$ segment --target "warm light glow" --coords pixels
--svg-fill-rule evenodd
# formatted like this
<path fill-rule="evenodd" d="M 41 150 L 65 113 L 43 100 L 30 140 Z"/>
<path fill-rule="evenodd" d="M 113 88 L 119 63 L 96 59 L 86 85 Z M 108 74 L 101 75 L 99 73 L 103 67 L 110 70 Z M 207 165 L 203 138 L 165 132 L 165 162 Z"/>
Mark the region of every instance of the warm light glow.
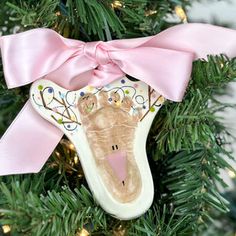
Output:
<path fill-rule="evenodd" d="M 3 231 L 5 234 L 10 232 L 11 230 L 10 226 L 9 225 L 6 225 L 2 226 Z"/>
<path fill-rule="evenodd" d="M 56 16 L 60 16 L 62 14 L 58 11 L 54 14 L 56 14 Z"/>
<path fill-rule="evenodd" d="M 234 172 L 230 170 L 229 169 L 228 174 L 230 177 L 231 178 L 235 178 L 236 176 L 235 172 Z"/>
<path fill-rule="evenodd" d="M 150 10 L 145 12 L 145 16 L 149 16 L 157 13 L 157 11 L 155 10 Z"/>
<path fill-rule="evenodd" d="M 181 21 L 186 23 L 187 21 L 187 16 L 184 10 L 181 6 L 176 6 L 175 8 L 175 12 L 178 17 L 179 17 Z"/>
<path fill-rule="evenodd" d="M 73 143 L 71 143 L 70 142 L 69 147 L 71 150 L 75 150 L 75 147 Z"/>
<path fill-rule="evenodd" d="M 79 236 L 89 236 L 89 232 L 85 229 L 83 229 L 76 235 Z"/>
<path fill-rule="evenodd" d="M 74 163 L 77 164 L 79 160 L 78 156 L 76 155 L 74 158 Z"/>
<path fill-rule="evenodd" d="M 117 229 L 118 230 L 113 231 L 113 236 L 122 236 L 126 235 L 126 231 L 122 226 L 121 224 Z"/>
<path fill-rule="evenodd" d="M 55 152 L 57 156 L 58 158 L 60 155 L 61 154 L 57 151 Z"/>
<path fill-rule="evenodd" d="M 123 6 L 121 2 L 117 0 L 115 1 L 111 4 L 112 8 L 121 8 Z"/>

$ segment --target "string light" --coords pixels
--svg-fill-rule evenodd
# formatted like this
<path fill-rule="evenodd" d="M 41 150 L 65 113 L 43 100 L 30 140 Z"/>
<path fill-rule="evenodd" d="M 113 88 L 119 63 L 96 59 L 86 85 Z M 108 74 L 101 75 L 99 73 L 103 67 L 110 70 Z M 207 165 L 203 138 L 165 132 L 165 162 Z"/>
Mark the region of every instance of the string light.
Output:
<path fill-rule="evenodd" d="M 63 145 L 64 145 L 69 149 L 73 151 L 75 151 L 75 147 L 73 143 L 65 139 L 63 139 L 59 142 Z"/>
<path fill-rule="evenodd" d="M 6 234 L 10 232 L 11 230 L 10 226 L 8 225 L 3 225 L 2 228 L 4 234 Z"/>
<path fill-rule="evenodd" d="M 75 147 L 73 143 L 70 143 L 69 146 L 70 149 L 74 151 L 75 151 Z"/>
<path fill-rule="evenodd" d="M 60 16 L 62 14 L 58 11 L 54 14 L 56 14 L 56 16 Z"/>
<path fill-rule="evenodd" d="M 78 156 L 76 154 L 74 158 L 74 163 L 77 164 L 79 160 Z"/>
<path fill-rule="evenodd" d="M 111 4 L 112 8 L 119 8 L 123 7 L 123 4 L 119 1 L 117 0 L 112 3 Z"/>
<path fill-rule="evenodd" d="M 60 157 L 60 153 L 57 151 L 55 152 L 57 157 Z"/>
<path fill-rule="evenodd" d="M 125 229 L 122 225 L 118 225 L 120 226 L 116 229 L 118 230 L 113 231 L 113 235 L 116 236 L 124 236 L 126 234 L 126 230 Z"/>
<path fill-rule="evenodd" d="M 157 11 L 155 10 L 149 10 L 145 12 L 145 16 L 149 16 L 157 13 Z"/>
<path fill-rule="evenodd" d="M 89 236 L 89 232 L 85 229 L 83 228 L 82 230 L 78 232 L 76 236 Z"/>
<path fill-rule="evenodd" d="M 187 16 L 184 10 L 181 6 L 176 6 L 175 8 L 175 12 L 176 14 L 180 19 L 183 23 L 187 23 Z"/>
<path fill-rule="evenodd" d="M 231 178 L 235 178 L 236 177 L 236 173 L 234 171 L 230 170 L 228 170 L 228 174 L 230 177 Z"/>

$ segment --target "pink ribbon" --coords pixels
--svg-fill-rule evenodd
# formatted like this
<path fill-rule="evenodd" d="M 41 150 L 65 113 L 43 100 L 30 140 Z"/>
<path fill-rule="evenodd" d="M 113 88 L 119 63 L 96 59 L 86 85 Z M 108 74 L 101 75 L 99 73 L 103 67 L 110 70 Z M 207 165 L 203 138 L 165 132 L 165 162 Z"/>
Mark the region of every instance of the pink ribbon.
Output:
<path fill-rule="evenodd" d="M 106 42 L 93 42 L 85 43 L 81 41 L 64 38 L 52 30 L 48 29 L 36 29 L 14 35 L 0 37 L 0 43 L 5 76 L 6 81 L 9 88 L 23 86 L 43 77 L 51 80 L 63 87 L 72 90 L 76 90 L 87 85 L 100 86 L 107 84 L 127 74 L 145 82 L 168 99 L 175 101 L 181 101 L 189 81 L 191 72 L 192 61 L 198 58 L 206 58 L 206 55 L 224 53 L 231 57 L 236 56 L 236 31 L 220 27 L 204 24 L 185 24 L 170 28 L 154 36 L 144 38 L 117 40 Z M 42 167 L 63 135 L 61 131 L 39 116 L 31 106 L 28 101 L 25 106 L 14 121 L 0 141 L 0 175 L 38 172 Z"/>

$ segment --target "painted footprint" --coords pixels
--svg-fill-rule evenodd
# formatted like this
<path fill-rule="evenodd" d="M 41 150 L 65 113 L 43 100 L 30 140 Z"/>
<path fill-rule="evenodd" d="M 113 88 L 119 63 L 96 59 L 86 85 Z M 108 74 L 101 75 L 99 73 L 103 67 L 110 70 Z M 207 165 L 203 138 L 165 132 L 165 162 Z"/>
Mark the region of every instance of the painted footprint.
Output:
<path fill-rule="evenodd" d="M 145 151 L 146 140 L 152 121 L 161 105 L 164 101 L 164 98 L 158 94 L 146 84 L 142 82 L 133 82 L 126 78 L 123 78 L 101 88 L 93 88 L 88 86 L 77 91 L 69 91 L 62 88 L 50 81 L 46 80 L 39 80 L 32 85 L 31 92 L 31 101 L 34 108 L 46 119 L 61 129 L 75 145 L 88 183 L 92 192 L 97 200 L 104 209 L 115 217 L 122 219 L 129 219 L 137 217 L 142 214 L 150 207 L 153 197 L 153 183 Z"/>
<path fill-rule="evenodd" d="M 136 128 L 138 123 L 142 116 L 141 109 L 137 109 L 137 112 L 133 114 L 129 114 L 129 111 L 133 108 L 133 103 L 131 97 L 125 96 L 122 100 L 118 92 L 114 92 L 109 93 L 104 91 L 98 92 L 98 97 L 92 93 L 88 93 L 79 99 L 78 104 L 78 108 L 80 112 L 82 124 L 85 130 L 89 144 L 103 180 L 106 184 L 107 187 L 117 201 L 124 202 L 129 202 L 135 199 L 141 191 L 142 181 L 141 183 L 140 173 L 134 158 L 133 149 L 133 142 Z"/>

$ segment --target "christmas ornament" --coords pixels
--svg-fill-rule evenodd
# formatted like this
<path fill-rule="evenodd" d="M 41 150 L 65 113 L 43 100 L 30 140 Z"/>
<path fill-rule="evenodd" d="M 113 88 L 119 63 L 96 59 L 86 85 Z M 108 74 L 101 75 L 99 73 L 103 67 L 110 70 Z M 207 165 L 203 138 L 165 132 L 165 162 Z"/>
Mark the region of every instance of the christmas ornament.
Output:
<path fill-rule="evenodd" d="M 185 92 L 191 73 L 192 61 L 198 58 L 206 58 L 208 54 L 215 54 L 224 53 L 232 57 L 236 55 L 236 31 L 228 29 L 204 24 L 185 24 L 169 28 L 157 35 L 145 38 L 117 40 L 106 42 L 85 42 L 64 38 L 51 29 L 36 29 L 14 35 L 0 37 L 0 44 L 5 76 L 8 88 L 19 87 L 36 81 L 31 91 L 31 101 L 26 104 L 0 141 L 0 175 L 38 172 L 42 167 L 58 143 L 65 132 L 75 145 L 81 157 L 89 184 L 97 199 L 106 210 L 117 217 L 127 219 L 135 217 L 143 213 L 151 203 L 153 192 L 151 176 L 145 155 L 145 141 L 152 119 L 163 101 L 157 99 L 160 95 L 172 101 L 181 101 Z M 123 77 L 127 74 L 141 81 L 135 84 Z M 109 90 L 108 86 L 119 88 L 117 92 Z M 132 96 L 131 87 L 137 90 L 137 94 Z M 90 86 L 97 87 L 94 91 L 89 92 Z M 126 83 L 130 87 L 121 92 Z M 151 103 L 141 105 L 143 99 Z M 75 102 L 71 101 L 73 93 L 76 97 Z M 35 109 L 46 119 L 41 118 Z M 138 91 L 141 86 L 142 92 Z"/>
<path fill-rule="evenodd" d="M 112 215 L 120 219 L 129 219 L 134 218 L 144 213 L 150 206 L 152 202 L 154 192 L 152 179 L 146 155 L 146 140 L 152 121 L 164 100 L 162 96 L 156 92 L 151 87 L 140 81 L 133 82 L 124 77 L 103 87 L 97 88 L 87 86 L 77 91 L 70 91 L 63 88 L 48 80 L 38 80 L 31 86 L 30 99 L 33 107 L 39 114 L 65 133 L 74 145 L 79 155 L 80 159 L 88 184 L 96 199 L 103 208 Z"/>

